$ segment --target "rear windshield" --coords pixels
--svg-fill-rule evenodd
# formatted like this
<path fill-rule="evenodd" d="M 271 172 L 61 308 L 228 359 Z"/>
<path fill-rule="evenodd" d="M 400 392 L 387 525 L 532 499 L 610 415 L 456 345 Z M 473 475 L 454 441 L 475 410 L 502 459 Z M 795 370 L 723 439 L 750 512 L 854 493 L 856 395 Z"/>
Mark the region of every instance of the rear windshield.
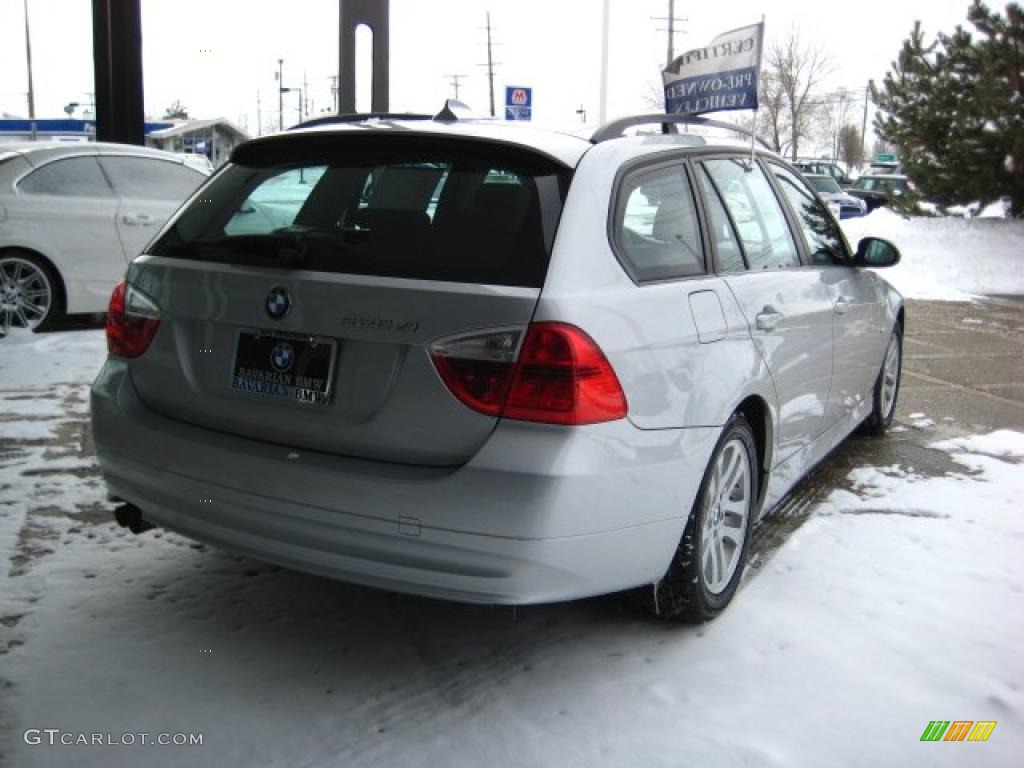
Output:
<path fill-rule="evenodd" d="M 807 177 L 807 179 L 816 191 L 824 193 L 841 193 L 841 189 L 835 180 L 829 177 L 813 176 Z"/>
<path fill-rule="evenodd" d="M 891 190 L 901 190 L 905 188 L 905 180 L 900 178 L 884 177 L 861 177 L 856 184 L 856 188 L 869 191 L 893 189 Z"/>
<path fill-rule="evenodd" d="M 332 144 L 319 141 L 267 143 L 236 154 L 235 161 L 216 176 L 148 250 L 152 255 L 225 263 L 419 279 L 539 287 L 543 282 L 570 171 L 551 159 L 512 147 L 481 142 L 441 140 L 370 140 L 334 136 Z"/>

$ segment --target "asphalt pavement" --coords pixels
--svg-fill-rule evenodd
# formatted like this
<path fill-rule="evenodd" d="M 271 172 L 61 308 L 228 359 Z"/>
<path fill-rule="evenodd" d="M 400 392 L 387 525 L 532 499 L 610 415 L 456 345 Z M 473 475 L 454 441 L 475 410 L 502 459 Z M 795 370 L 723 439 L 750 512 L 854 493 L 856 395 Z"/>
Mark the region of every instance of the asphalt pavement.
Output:
<path fill-rule="evenodd" d="M 805 478 L 755 531 L 748 579 L 753 577 L 790 534 L 807 519 L 815 505 L 837 488 L 855 491 L 847 481 L 851 468 L 898 465 L 917 474 L 929 476 L 965 472 L 964 467 L 952 461 L 948 453 L 928 447 L 941 439 L 1004 429 L 1024 431 L 1024 296 L 993 296 L 971 303 L 922 301 L 907 301 L 903 373 L 893 428 L 882 439 L 856 432 Z"/>

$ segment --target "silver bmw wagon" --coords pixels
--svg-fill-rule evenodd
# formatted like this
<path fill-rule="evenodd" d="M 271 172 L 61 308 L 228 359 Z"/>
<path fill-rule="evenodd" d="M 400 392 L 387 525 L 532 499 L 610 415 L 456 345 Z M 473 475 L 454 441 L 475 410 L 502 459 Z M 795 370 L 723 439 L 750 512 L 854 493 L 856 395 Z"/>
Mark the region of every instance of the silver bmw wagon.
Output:
<path fill-rule="evenodd" d="M 459 119 L 448 109 L 437 117 L 356 116 L 250 141 L 169 220 L 112 293 L 108 318 L 109 357 L 91 391 L 97 454 L 121 523 L 139 531 L 154 525 L 288 567 L 380 588 L 464 601 L 515 604 L 557 601 L 640 587 L 656 615 L 700 621 L 720 613 L 737 591 L 754 525 L 822 458 L 859 425 L 880 433 L 891 423 L 900 381 L 903 299 L 873 270 L 899 261 L 895 246 L 870 237 L 851 250 L 832 215 L 797 171 L 775 155 L 729 140 L 676 132 L 679 117 L 656 115 L 617 120 L 587 138 L 488 121 Z"/>

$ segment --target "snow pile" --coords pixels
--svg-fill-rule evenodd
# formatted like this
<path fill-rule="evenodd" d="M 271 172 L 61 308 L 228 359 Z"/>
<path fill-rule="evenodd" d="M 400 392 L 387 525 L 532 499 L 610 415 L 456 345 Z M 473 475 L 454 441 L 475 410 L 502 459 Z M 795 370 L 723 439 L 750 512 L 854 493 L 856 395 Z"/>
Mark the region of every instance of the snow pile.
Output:
<path fill-rule="evenodd" d="M 901 263 L 894 267 L 878 271 L 907 298 L 958 301 L 968 301 L 981 294 L 1024 294 L 1024 221 L 998 218 L 963 219 L 953 217 L 937 218 L 919 217 L 904 219 L 886 208 L 879 208 L 868 216 L 843 220 L 841 225 L 853 248 L 862 237 L 875 236 L 891 240 L 901 251 Z"/>

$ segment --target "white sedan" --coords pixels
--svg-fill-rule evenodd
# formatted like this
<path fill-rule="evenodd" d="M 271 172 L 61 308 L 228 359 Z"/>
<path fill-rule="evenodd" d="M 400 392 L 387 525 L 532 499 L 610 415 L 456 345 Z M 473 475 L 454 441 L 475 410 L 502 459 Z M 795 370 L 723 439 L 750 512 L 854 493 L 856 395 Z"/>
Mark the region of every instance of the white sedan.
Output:
<path fill-rule="evenodd" d="M 11 325 L 43 329 L 66 315 L 105 312 L 112 288 L 123 275 L 128 262 L 144 250 L 152 236 L 186 198 L 190 196 L 208 175 L 169 153 L 137 146 L 100 143 L 77 144 L 36 142 L 0 146 L 0 332 Z"/>

